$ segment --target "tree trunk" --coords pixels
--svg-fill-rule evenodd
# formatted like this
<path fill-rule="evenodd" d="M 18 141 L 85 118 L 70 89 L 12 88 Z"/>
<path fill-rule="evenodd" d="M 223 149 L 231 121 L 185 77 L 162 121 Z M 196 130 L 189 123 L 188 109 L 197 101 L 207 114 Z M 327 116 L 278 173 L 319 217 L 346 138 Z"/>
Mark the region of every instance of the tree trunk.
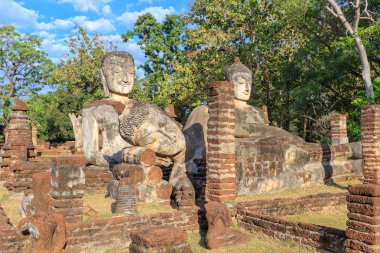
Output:
<path fill-rule="evenodd" d="M 75 117 L 77 116 L 73 113 L 68 114 L 68 115 L 72 123 L 74 135 L 75 137 L 75 147 L 77 151 L 83 151 L 83 135 L 82 122 L 82 118 L 81 116 Z"/>
<path fill-rule="evenodd" d="M 373 95 L 373 90 L 372 83 L 371 79 L 370 66 L 364 45 L 362 43 L 360 38 L 357 34 L 356 31 L 360 17 L 360 1 L 357 1 L 357 6 L 355 12 L 354 27 L 349 23 L 341 9 L 335 0 L 326 0 L 332 6 L 333 10 L 329 9 L 329 11 L 333 13 L 341 22 L 343 26 L 347 29 L 347 31 L 354 39 L 359 52 L 360 59 L 363 70 L 362 71 L 362 76 L 366 92 L 366 96 L 369 97 Z"/>
<path fill-rule="evenodd" d="M 359 54 L 361 62 L 363 68 L 362 73 L 362 77 L 363 79 L 367 97 L 372 96 L 373 92 L 373 88 L 371 78 L 370 64 L 369 63 L 365 48 L 361 41 L 360 37 L 359 37 L 355 35 L 354 39 L 359 51 Z"/>

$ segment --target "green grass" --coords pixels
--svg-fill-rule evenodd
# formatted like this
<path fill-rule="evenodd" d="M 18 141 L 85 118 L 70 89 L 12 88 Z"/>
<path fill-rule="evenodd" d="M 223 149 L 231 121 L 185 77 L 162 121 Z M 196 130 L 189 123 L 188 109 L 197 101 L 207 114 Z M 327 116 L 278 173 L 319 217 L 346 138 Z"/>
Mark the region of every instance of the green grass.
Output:
<path fill-rule="evenodd" d="M 92 193 L 90 194 L 86 193 L 83 198 L 84 204 L 84 208 L 83 221 L 86 222 L 90 220 L 106 218 L 121 214 L 113 214 L 111 208 L 111 204 L 116 201 L 110 198 L 105 198 L 106 192 L 102 192 L 100 193 Z M 165 212 L 170 212 L 174 209 L 168 204 L 170 203 L 165 204 L 153 203 L 139 203 L 137 205 L 138 213 L 142 215 L 148 215 L 156 213 Z"/>
<path fill-rule="evenodd" d="M 348 211 L 345 205 L 344 206 L 330 207 L 325 209 L 321 211 L 312 212 L 312 211 L 294 215 L 282 217 L 288 220 L 303 222 L 324 226 L 332 227 L 345 230 L 346 229 L 347 215 Z"/>
<path fill-rule="evenodd" d="M 193 253 L 246 253 L 314 253 L 318 251 L 310 248 L 304 247 L 292 241 L 284 241 L 272 238 L 262 233 L 258 232 L 254 232 L 250 233 L 252 237 L 249 242 L 236 247 L 217 250 L 206 250 L 204 240 L 207 232 L 194 232 L 189 235 L 188 243 L 189 242 L 191 249 Z M 110 250 L 105 253 L 128 253 L 128 250 Z M 247 233 L 245 230 L 238 229 Z"/>

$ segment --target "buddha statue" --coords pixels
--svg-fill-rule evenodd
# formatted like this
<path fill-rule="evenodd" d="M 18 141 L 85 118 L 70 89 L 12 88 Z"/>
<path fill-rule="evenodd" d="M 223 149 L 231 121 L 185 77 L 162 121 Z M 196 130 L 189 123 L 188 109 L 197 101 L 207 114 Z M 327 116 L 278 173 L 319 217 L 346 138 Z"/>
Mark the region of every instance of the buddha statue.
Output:
<path fill-rule="evenodd" d="M 234 132 L 236 160 L 235 164 L 237 188 L 237 194 L 262 193 L 277 191 L 285 189 L 296 188 L 317 184 L 331 182 L 336 179 L 347 178 L 356 174 L 357 162 L 361 155 L 355 150 L 360 150 L 355 143 L 337 146 L 305 142 L 302 138 L 275 126 L 267 125 L 268 119 L 260 109 L 247 103 L 251 93 L 252 72 L 236 58 L 234 63 L 226 68 L 225 72 L 226 80 L 234 84 L 235 128 Z M 207 125 L 209 117 L 208 106 L 199 106 L 192 111 L 184 128 L 184 133 L 186 140 L 186 161 L 187 169 L 196 191 L 196 199 L 202 200 L 204 194 L 206 171 L 207 131 Z"/>
<path fill-rule="evenodd" d="M 102 60 L 101 73 L 105 94 L 108 98 L 90 104 L 83 109 L 84 151 L 86 159 L 93 164 L 99 166 L 111 166 L 122 163 L 134 163 L 143 166 L 165 165 L 174 164 L 170 175 L 169 182 L 174 187 L 174 191 L 184 190 L 193 192 L 192 186 L 186 175 L 185 160 L 185 139 L 181 129 L 173 119 L 157 106 L 136 101 L 127 97 L 133 88 L 134 68 L 133 57 L 125 52 L 111 52 L 105 54 Z M 144 164 L 144 159 L 150 161 Z"/>
<path fill-rule="evenodd" d="M 235 138 L 246 138 L 261 137 L 278 136 L 290 140 L 300 142 L 304 142 L 303 139 L 280 128 L 267 125 L 265 121 L 265 115 L 260 109 L 247 103 L 251 95 L 252 79 L 252 71 L 243 64 L 241 63 L 239 58 L 236 58 L 234 63 L 225 69 L 225 74 L 226 80 L 234 84 L 234 97 L 236 118 L 235 119 Z M 191 113 L 185 125 L 184 130 L 187 146 L 186 160 L 188 164 L 188 170 L 193 170 L 195 165 L 193 161 L 205 160 L 207 143 L 207 122 L 209 118 L 208 107 L 204 105 L 195 108 Z"/>

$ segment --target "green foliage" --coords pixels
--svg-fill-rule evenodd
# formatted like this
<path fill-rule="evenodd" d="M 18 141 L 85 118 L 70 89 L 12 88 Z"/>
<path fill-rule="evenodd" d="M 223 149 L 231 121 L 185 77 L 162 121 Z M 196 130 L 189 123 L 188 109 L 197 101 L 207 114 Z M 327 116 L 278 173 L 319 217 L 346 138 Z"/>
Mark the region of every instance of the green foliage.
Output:
<path fill-rule="evenodd" d="M 185 18 L 190 27 L 186 34 L 185 46 L 188 58 L 185 64 L 176 64 L 177 70 L 174 82 L 181 82 L 183 86 L 196 87 L 193 92 L 206 94 L 206 86 L 210 81 L 223 80 L 223 68 L 237 56 L 254 72 L 253 87 L 250 103 L 259 106 L 267 104 L 271 123 L 302 136 L 308 141 L 320 141 L 325 138 L 316 135 L 311 131 L 320 118 L 332 111 L 347 112 L 350 120 L 353 107 L 352 102 L 363 89 L 361 74 L 361 67 L 356 48 L 351 39 L 345 36 L 345 31 L 332 15 L 326 12 L 326 1 L 318 0 L 260 1 L 256 0 L 238 1 L 226 1 L 196 0 Z M 379 71 L 378 52 L 378 20 L 374 23 L 362 22 L 360 28 L 364 43 L 367 48 L 374 71 Z M 349 19 L 353 14 L 347 1 L 343 5 Z M 196 106 L 199 100 L 187 105 Z M 371 12 L 375 8 L 371 3 L 369 7 Z"/>
<path fill-rule="evenodd" d="M 47 54 L 41 50 L 41 40 L 35 36 L 30 34 L 19 34 L 12 25 L 2 25 L 0 28 L 0 106 L 2 113 L 2 117 L 0 117 L 0 123 L 8 121 L 9 109 L 11 102 L 11 98 L 15 97 L 32 95 L 37 93 L 47 83 L 46 81 L 49 75 L 54 68 L 54 64 L 47 58 Z"/>
<path fill-rule="evenodd" d="M 68 117 L 69 113 L 80 111 L 84 103 L 88 99 L 86 94 L 77 94 L 73 97 L 72 93 L 60 88 L 57 91 L 48 93 L 43 95 L 33 95 L 30 100 L 27 101 L 29 109 L 28 113 L 33 123 L 38 126 L 38 135 L 40 139 L 47 141 L 55 141 L 59 142 L 74 139 L 71 122 Z"/>
<path fill-rule="evenodd" d="M 103 96 L 103 90 L 100 76 L 98 71 L 101 65 L 101 60 L 106 50 L 104 43 L 98 34 L 93 35 L 92 37 L 88 35 L 85 29 L 81 27 L 79 27 L 76 35 L 72 35 L 65 41 L 69 48 L 69 52 L 64 55 L 63 59 L 61 59 L 57 69 L 53 73 L 51 79 L 49 79 L 50 83 L 56 84 L 64 87 L 74 95 L 80 93 L 84 93 L 88 95 L 88 99 L 89 101 L 97 99 Z M 112 49 L 116 48 L 110 43 L 109 48 Z"/>
<path fill-rule="evenodd" d="M 186 64 L 185 50 L 184 45 L 184 37 L 186 28 L 182 17 L 177 15 L 167 15 L 161 24 L 157 21 L 152 14 L 148 13 L 139 17 L 134 25 L 134 29 L 129 31 L 121 36 L 126 43 L 129 39 L 135 38 L 139 39 L 138 44 L 144 52 L 147 59 L 145 63 L 138 67 L 143 69 L 145 73 L 145 78 L 137 82 L 131 95 L 131 97 L 144 101 L 164 105 L 167 103 L 173 103 L 178 108 L 184 107 L 184 100 L 190 97 L 194 97 L 193 91 L 193 86 L 176 81 L 178 68 L 177 64 L 181 65 Z"/>
<path fill-rule="evenodd" d="M 89 37 L 85 29 L 79 27 L 76 35 L 69 36 L 66 42 L 69 48 L 69 52 L 61 60 L 59 65 L 53 72 L 48 81 L 58 87 L 57 92 L 51 92 L 45 95 L 34 96 L 28 101 L 32 121 L 40 126 L 38 130 L 40 139 L 55 141 L 69 140 L 74 138 L 71 122 L 67 114 L 72 113 L 79 115 L 84 104 L 100 99 L 104 96 L 100 76 L 98 72 L 101 65 L 101 60 L 107 47 L 112 50 L 116 48 L 112 44 L 106 45 L 98 34 Z"/>
<path fill-rule="evenodd" d="M 350 116 L 349 121 L 347 127 L 349 135 L 351 136 L 353 140 L 358 141 L 361 139 L 361 134 L 362 134 L 360 125 L 361 107 L 366 105 L 373 104 L 380 104 L 380 77 L 378 77 L 373 80 L 372 86 L 373 85 L 374 92 L 372 97 L 368 97 L 366 96 L 364 91 L 359 92 L 358 96 L 357 98 L 353 100 L 352 104 L 354 107 L 354 109 Z"/>

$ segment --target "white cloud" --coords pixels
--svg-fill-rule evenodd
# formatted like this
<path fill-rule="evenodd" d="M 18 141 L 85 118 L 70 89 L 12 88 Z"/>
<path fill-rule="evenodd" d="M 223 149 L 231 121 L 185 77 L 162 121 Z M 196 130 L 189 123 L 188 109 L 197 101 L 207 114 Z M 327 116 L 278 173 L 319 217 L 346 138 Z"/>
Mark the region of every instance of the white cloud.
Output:
<path fill-rule="evenodd" d="M 111 14 L 112 12 L 111 7 L 108 5 L 104 5 L 106 6 L 103 6 L 102 10 L 102 14 L 106 16 Z"/>
<path fill-rule="evenodd" d="M 52 59 L 53 62 L 58 63 L 61 58 L 62 58 L 64 54 L 68 52 L 68 46 L 65 44 L 64 39 L 54 39 L 55 35 L 48 34 L 45 32 L 42 33 L 47 37 L 43 39 L 41 45 L 43 50 L 48 53 L 49 58 Z"/>
<path fill-rule="evenodd" d="M 112 32 L 116 30 L 114 26 L 110 20 L 103 18 L 98 19 L 92 21 L 87 19 L 87 17 L 83 16 L 78 16 L 71 19 L 79 26 L 85 27 L 89 32 L 97 32 L 100 34 L 104 34 Z"/>
<path fill-rule="evenodd" d="M 116 30 L 114 26 L 110 20 L 103 18 L 102 18 L 95 20 L 90 20 L 85 16 L 75 16 L 77 17 L 73 17 L 66 20 L 58 19 L 55 20 L 50 23 L 38 23 L 36 27 L 40 30 L 65 29 L 70 29 L 76 26 L 80 26 L 85 28 L 90 32 L 97 32 L 101 34 L 104 34 L 112 32 Z"/>
<path fill-rule="evenodd" d="M 53 24 L 54 24 L 56 28 L 61 29 L 69 29 L 75 26 L 75 24 L 70 20 L 69 20 L 58 19 L 54 20 Z"/>
<path fill-rule="evenodd" d="M 63 3 L 67 3 L 72 4 L 75 10 L 83 12 L 92 11 L 99 13 L 99 11 L 102 7 L 108 3 L 109 3 L 113 0 L 57 0 L 57 3 L 61 4 Z"/>
<path fill-rule="evenodd" d="M 36 26 L 39 30 L 50 30 L 54 28 L 54 24 L 53 23 L 49 23 L 41 22 L 42 23 L 37 23 Z"/>
<path fill-rule="evenodd" d="M 147 3 L 151 4 L 155 1 L 153 0 L 138 0 L 139 3 Z"/>
<path fill-rule="evenodd" d="M 174 8 L 172 7 L 165 9 L 162 7 L 150 7 L 146 8 L 141 11 L 137 11 L 131 12 L 127 11 L 122 14 L 118 19 L 120 21 L 124 23 L 129 25 L 133 25 L 139 16 L 144 15 L 142 14 L 150 13 L 156 18 L 158 22 L 162 22 L 166 15 L 175 13 L 176 12 Z"/>
<path fill-rule="evenodd" d="M 18 28 L 22 28 L 33 27 L 37 25 L 38 14 L 35 10 L 30 10 L 22 6 L 22 3 L 18 3 L 12 0 L 0 0 L 0 13 L 1 21 L 5 21 L 7 23 L 12 24 Z"/>

